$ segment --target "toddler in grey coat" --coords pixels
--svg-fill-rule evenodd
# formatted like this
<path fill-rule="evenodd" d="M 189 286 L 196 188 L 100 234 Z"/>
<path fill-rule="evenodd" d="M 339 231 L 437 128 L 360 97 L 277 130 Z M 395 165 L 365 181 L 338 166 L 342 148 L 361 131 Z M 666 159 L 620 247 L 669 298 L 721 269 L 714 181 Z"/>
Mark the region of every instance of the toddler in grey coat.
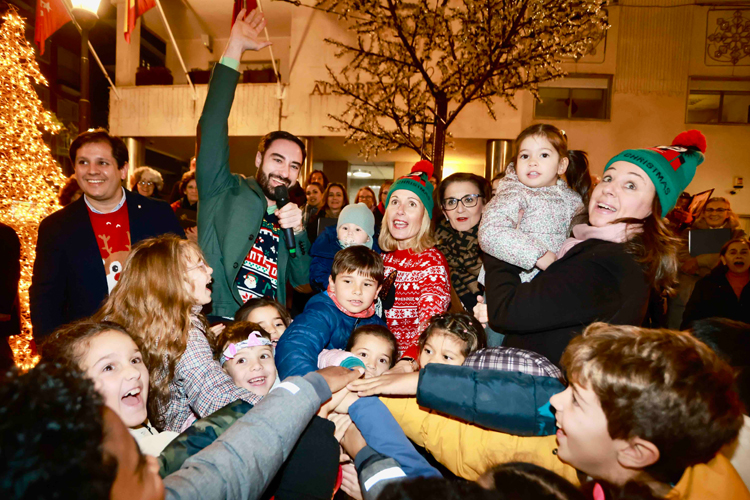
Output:
<path fill-rule="evenodd" d="M 556 259 L 555 254 L 567 238 L 572 218 L 584 210 L 583 200 L 591 183 L 585 154 L 577 153 L 578 161 L 570 163 L 565 135 L 554 126 L 539 123 L 524 130 L 517 139 L 518 151 L 515 162 L 508 166 L 505 177 L 500 181 L 496 195 L 486 207 L 479 227 L 478 238 L 481 249 L 487 254 L 524 269 L 520 275 L 522 282 L 530 282 L 538 272 L 545 269 Z"/>

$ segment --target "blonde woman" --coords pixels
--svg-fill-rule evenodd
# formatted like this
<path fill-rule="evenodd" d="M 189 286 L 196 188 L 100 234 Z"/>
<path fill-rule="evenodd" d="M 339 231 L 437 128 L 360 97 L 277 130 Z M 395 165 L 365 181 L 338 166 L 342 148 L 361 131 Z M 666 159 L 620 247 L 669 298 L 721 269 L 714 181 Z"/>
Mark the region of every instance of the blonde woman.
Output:
<path fill-rule="evenodd" d="M 386 209 L 378 242 L 382 250 L 386 278 L 383 305 L 388 326 L 398 340 L 398 347 L 402 360 L 394 367 L 393 371 L 411 371 L 414 359 L 418 356 L 417 342 L 420 334 L 429 324 L 432 317 L 447 311 L 450 304 L 450 285 L 447 261 L 443 254 L 435 247 L 436 241 L 430 228 L 433 208 L 432 185 L 428 180 L 433 171 L 432 163 L 421 161 L 412 167 L 411 173 L 397 180 L 391 187 L 386 204 Z"/>
<path fill-rule="evenodd" d="M 130 177 L 130 191 L 137 189 L 138 193 L 146 197 L 159 198 L 159 192 L 163 189 L 164 183 L 162 176 L 158 171 L 150 167 L 144 166 L 136 169 Z"/>
<path fill-rule="evenodd" d="M 255 405 L 261 398 L 247 389 L 237 387 L 214 358 L 212 349 L 213 337 L 200 313 L 201 307 L 211 301 L 211 291 L 208 287 L 213 270 L 206 264 L 200 248 L 195 243 L 172 236 L 163 236 L 142 241 L 131 251 L 118 283 L 95 318 L 115 322 L 123 326 L 136 337 L 150 375 L 149 419 L 158 430 L 183 431 L 197 418 L 203 418 L 239 398 Z"/>

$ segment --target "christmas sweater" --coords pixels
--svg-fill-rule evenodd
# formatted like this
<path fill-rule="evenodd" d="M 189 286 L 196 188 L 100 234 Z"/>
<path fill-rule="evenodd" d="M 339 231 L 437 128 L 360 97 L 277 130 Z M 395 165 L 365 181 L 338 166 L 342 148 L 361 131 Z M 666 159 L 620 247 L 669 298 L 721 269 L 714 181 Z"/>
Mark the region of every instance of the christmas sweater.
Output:
<path fill-rule="evenodd" d="M 281 230 L 278 219 L 274 213 L 276 206 L 271 206 L 263 218 L 258 236 L 255 241 L 253 246 L 244 260 L 242 266 L 235 279 L 235 285 L 244 303 L 252 298 L 265 298 L 275 299 L 278 286 L 278 252 Z"/>
<path fill-rule="evenodd" d="M 383 255 L 386 283 L 393 282 L 384 301 L 385 315 L 388 327 L 398 341 L 399 355 L 417 358 L 419 354 L 417 344 L 419 336 L 429 324 L 433 316 L 446 312 L 450 304 L 450 285 L 447 261 L 443 254 L 434 247 L 416 254 L 411 250 L 397 250 Z"/>
<path fill-rule="evenodd" d="M 87 207 L 93 231 L 96 237 L 103 263 L 109 294 L 119 280 L 121 272 L 131 249 L 131 244 L 128 209 L 127 204 L 123 203 L 121 207 L 111 213 L 97 213 Z"/>

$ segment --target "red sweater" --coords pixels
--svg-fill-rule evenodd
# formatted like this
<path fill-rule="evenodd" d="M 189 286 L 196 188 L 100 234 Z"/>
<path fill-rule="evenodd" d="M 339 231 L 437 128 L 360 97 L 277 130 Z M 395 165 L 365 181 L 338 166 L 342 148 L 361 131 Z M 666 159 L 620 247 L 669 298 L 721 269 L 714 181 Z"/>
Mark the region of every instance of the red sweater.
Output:
<path fill-rule="evenodd" d="M 420 334 L 429 324 L 432 317 L 447 311 L 450 305 L 450 285 L 447 261 L 441 252 L 434 247 L 417 254 L 410 250 L 398 250 L 384 254 L 383 258 L 386 277 L 396 270 L 397 275 L 394 286 L 396 290 L 394 305 L 385 312 L 388 327 L 398 340 L 399 354 L 417 358 L 418 354 L 417 342 Z"/>

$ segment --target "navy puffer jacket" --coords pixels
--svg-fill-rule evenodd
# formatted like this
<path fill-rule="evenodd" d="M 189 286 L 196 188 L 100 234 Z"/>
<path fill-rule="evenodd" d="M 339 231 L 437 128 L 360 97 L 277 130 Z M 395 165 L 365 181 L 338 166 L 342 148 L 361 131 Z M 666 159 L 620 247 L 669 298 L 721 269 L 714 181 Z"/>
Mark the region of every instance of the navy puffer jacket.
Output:
<path fill-rule="evenodd" d="M 385 322 L 375 314 L 369 318 L 355 318 L 347 315 L 340 311 L 326 291 L 314 296 L 307 304 L 304 310 L 292 323 L 281 337 L 276 348 L 275 359 L 280 380 L 290 376 L 303 376 L 310 372 L 317 370 L 318 356 L 323 349 L 345 349 L 347 342 L 352 331 L 359 326 L 371 324 L 386 326 Z"/>

